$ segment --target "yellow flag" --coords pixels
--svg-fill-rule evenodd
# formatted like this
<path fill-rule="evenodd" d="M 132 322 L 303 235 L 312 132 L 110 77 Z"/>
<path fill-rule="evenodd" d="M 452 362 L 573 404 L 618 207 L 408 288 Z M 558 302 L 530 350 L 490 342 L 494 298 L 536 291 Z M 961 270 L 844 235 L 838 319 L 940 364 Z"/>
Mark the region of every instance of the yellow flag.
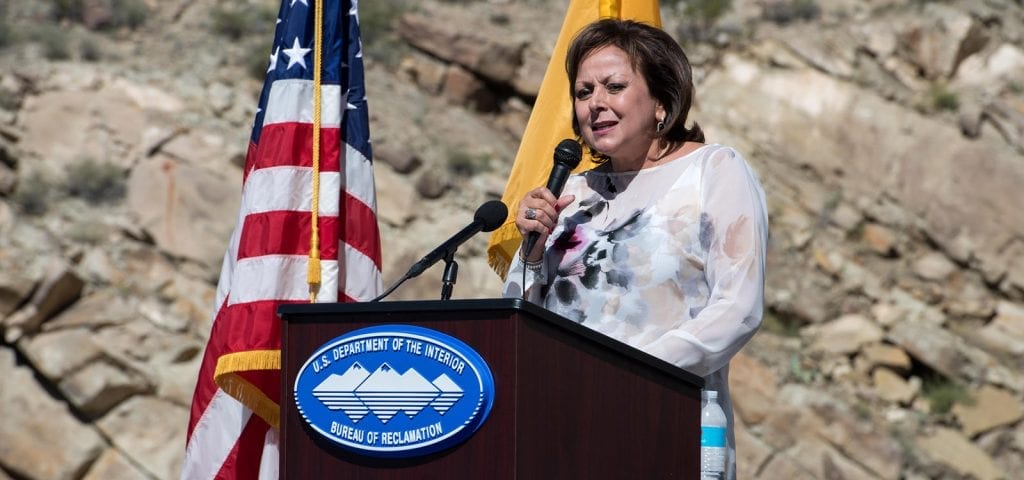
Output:
<path fill-rule="evenodd" d="M 561 29 L 518 151 L 502 200 L 509 208 L 509 216 L 504 224 L 492 233 L 488 248 L 488 261 L 492 268 L 504 279 L 513 256 L 523 239 L 514 224 L 515 213 L 518 209 L 518 203 L 529 190 L 545 185 L 553 163 L 553 150 L 560 140 L 573 137 L 571 122 L 573 114 L 565 65 L 565 58 L 569 44 L 577 32 L 592 21 L 608 17 L 635 20 L 660 27 L 661 23 L 658 0 L 571 0 Z M 585 155 L 576 171 L 583 171 L 595 166 L 589 155 Z"/>

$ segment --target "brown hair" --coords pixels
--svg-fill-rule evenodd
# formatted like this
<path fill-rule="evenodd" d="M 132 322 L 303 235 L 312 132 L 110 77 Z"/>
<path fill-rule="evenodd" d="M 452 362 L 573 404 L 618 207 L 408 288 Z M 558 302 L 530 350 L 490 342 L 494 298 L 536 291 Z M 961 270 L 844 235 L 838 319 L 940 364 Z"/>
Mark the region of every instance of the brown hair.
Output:
<path fill-rule="evenodd" d="M 606 46 L 614 46 L 624 51 L 630 59 L 634 70 L 643 75 L 651 94 L 666 109 L 665 128 L 655 135 L 672 143 L 679 144 L 687 141 L 704 142 L 704 134 L 696 123 L 689 129 L 685 125 L 692 102 L 694 89 L 690 64 L 683 50 L 675 40 L 661 29 L 639 22 L 606 18 L 589 24 L 576 35 L 569 47 L 566 57 L 566 69 L 569 81 L 570 97 L 575 98 L 574 87 L 581 63 L 591 52 Z M 574 133 L 580 138 L 580 128 L 574 113 L 572 123 Z"/>

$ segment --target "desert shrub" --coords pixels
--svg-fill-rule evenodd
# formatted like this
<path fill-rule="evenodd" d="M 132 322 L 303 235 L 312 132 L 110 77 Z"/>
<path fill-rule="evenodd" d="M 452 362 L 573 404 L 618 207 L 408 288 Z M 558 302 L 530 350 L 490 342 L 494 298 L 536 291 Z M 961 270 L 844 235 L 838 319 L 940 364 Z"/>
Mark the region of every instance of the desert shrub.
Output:
<path fill-rule="evenodd" d="M 950 90 L 944 85 L 934 85 L 929 91 L 930 102 L 933 108 L 943 111 L 955 111 L 959 109 L 960 103 L 958 94 Z"/>
<path fill-rule="evenodd" d="M 682 20 L 677 27 L 676 37 L 683 44 L 707 42 L 714 37 L 716 30 L 715 25 L 719 18 L 731 9 L 732 5 L 731 0 L 690 0 L 685 3 Z"/>
<path fill-rule="evenodd" d="M 374 50 L 393 35 L 392 26 L 394 21 L 406 12 L 408 8 L 405 1 L 400 0 L 379 0 L 371 2 L 360 2 L 359 7 L 360 33 L 361 39 L 367 48 Z"/>
<path fill-rule="evenodd" d="M 923 378 L 922 385 L 922 394 L 924 398 L 928 400 L 933 414 L 943 414 L 949 412 L 955 403 L 970 403 L 971 401 L 966 388 L 961 384 L 940 374 L 934 373 Z"/>
<path fill-rule="evenodd" d="M 465 177 L 470 177 L 482 172 L 489 168 L 490 161 L 490 157 L 485 154 L 474 155 L 460 149 L 449 151 L 448 166 L 449 171 L 454 174 Z"/>
<path fill-rule="evenodd" d="M 19 182 L 12 197 L 13 202 L 19 210 L 28 215 L 40 215 L 46 212 L 51 188 L 50 183 L 40 173 L 32 173 Z"/>
<path fill-rule="evenodd" d="M 101 49 L 95 41 L 89 38 L 84 38 L 79 45 L 79 53 L 82 59 L 89 62 L 94 62 L 99 61 L 102 57 Z"/>
<path fill-rule="evenodd" d="M 712 24 L 732 8 L 732 0 L 691 0 L 686 2 L 684 13 L 688 16 L 693 16 L 707 24 Z"/>
<path fill-rule="evenodd" d="M 125 176 L 121 168 L 108 162 L 101 163 L 91 159 L 87 159 L 71 165 L 68 170 L 65 185 L 67 190 L 70 195 L 81 198 L 94 203 L 99 203 L 115 201 L 123 198 L 126 192 Z"/>
<path fill-rule="evenodd" d="M 233 40 L 238 40 L 246 36 L 252 35 L 261 38 L 272 32 L 275 26 L 277 12 L 266 5 L 255 8 L 248 8 L 231 4 L 218 4 L 211 10 L 210 15 L 212 22 L 212 28 L 215 33 Z"/>
<path fill-rule="evenodd" d="M 33 26 L 26 33 L 27 40 L 37 43 L 41 47 L 43 56 L 50 60 L 64 60 L 70 58 L 71 49 L 69 45 L 70 41 L 70 37 L 67 31 L 56 25 L 45 24 Z"/>
<path fill-rule="evenodd" d="M 3 11 L 3 7 L 0 7 L 0 49 L 7 47 L 13 43 L 13 33 L 11 29 L 11 26 L 7 21 Z"/>
<path fill-rule="evenodd" d="M 121 28 L 134 29 L 144 24 L 150 12 L 149 8 L 143 0 L 108 0 L 109 17 L 98 21 L 95 27 L 101 30 L 115 30 Z M 58 20 L 65 19 L 75 22 L 82 22 L 85 14 L 85 0 L 52 0 L 52 8 L 53 16 Z"/>
<path fill-rule="evenodd" d="M 820 14 L 820 9 L 815 0 L 783 0 L 765 5 L 762 14 L 763 18 L 778 24 L 783 25 L 796 21 L 804 21 L 816 19 Z"/>
<path fill-rule="evenodd" d="M 112 5 L 113 15 L 108 27 L 114 29 L 124 27 L 134 29 L 143 25 L 150 13 L 149 7 L 141 0 L 113 0 Z"/>

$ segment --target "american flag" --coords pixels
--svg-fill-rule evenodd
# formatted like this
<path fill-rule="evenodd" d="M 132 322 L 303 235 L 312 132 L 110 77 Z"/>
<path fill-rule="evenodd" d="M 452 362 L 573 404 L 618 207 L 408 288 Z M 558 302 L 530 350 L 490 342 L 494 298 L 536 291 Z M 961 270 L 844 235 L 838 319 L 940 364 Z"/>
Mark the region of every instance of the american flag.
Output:
<path fill-rule="evenodd" d="M 182 479 L 239 478 L 277 478 L 278 468 L 277 429 L 279 418 L 280 364 L 280 332 L 276 309 L 282 303 L 310 302 L 311 290 L 306 277 L 311 247 L 314 156 L 312 147 L 314 115 L 315 0 L 282 0 L 271 56 L 252 131 L 243 178 L 241 210 L 224 259 L 218 287 L 215 317 L 193 399 Z M 380 269 L 381 261 L 357 6 L 357 0 L 324 0 L 323 8 L 318 219 L 321 265 L 316 302 L 363 301 L 374 298 L 381 289 Z"/>

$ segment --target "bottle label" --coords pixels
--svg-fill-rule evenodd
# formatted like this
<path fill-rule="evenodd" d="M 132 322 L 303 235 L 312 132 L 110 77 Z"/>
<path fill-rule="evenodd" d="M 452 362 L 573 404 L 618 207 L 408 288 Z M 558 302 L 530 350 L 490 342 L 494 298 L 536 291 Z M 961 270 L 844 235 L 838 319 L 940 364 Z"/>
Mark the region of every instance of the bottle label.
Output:
<path fill-rule="evenodd" d="M 726 447 L 726 430 L 724 427 L 706 426 L 701 426 L 701 445 L 703 447 Z"/>
<path fill-rule="evenodd" d="M 702 478 L 711 478 L 720 479 L 725 470 L 726 460 L 726 449 L 719 447 L 701 447 L 701 466 Z"/>

